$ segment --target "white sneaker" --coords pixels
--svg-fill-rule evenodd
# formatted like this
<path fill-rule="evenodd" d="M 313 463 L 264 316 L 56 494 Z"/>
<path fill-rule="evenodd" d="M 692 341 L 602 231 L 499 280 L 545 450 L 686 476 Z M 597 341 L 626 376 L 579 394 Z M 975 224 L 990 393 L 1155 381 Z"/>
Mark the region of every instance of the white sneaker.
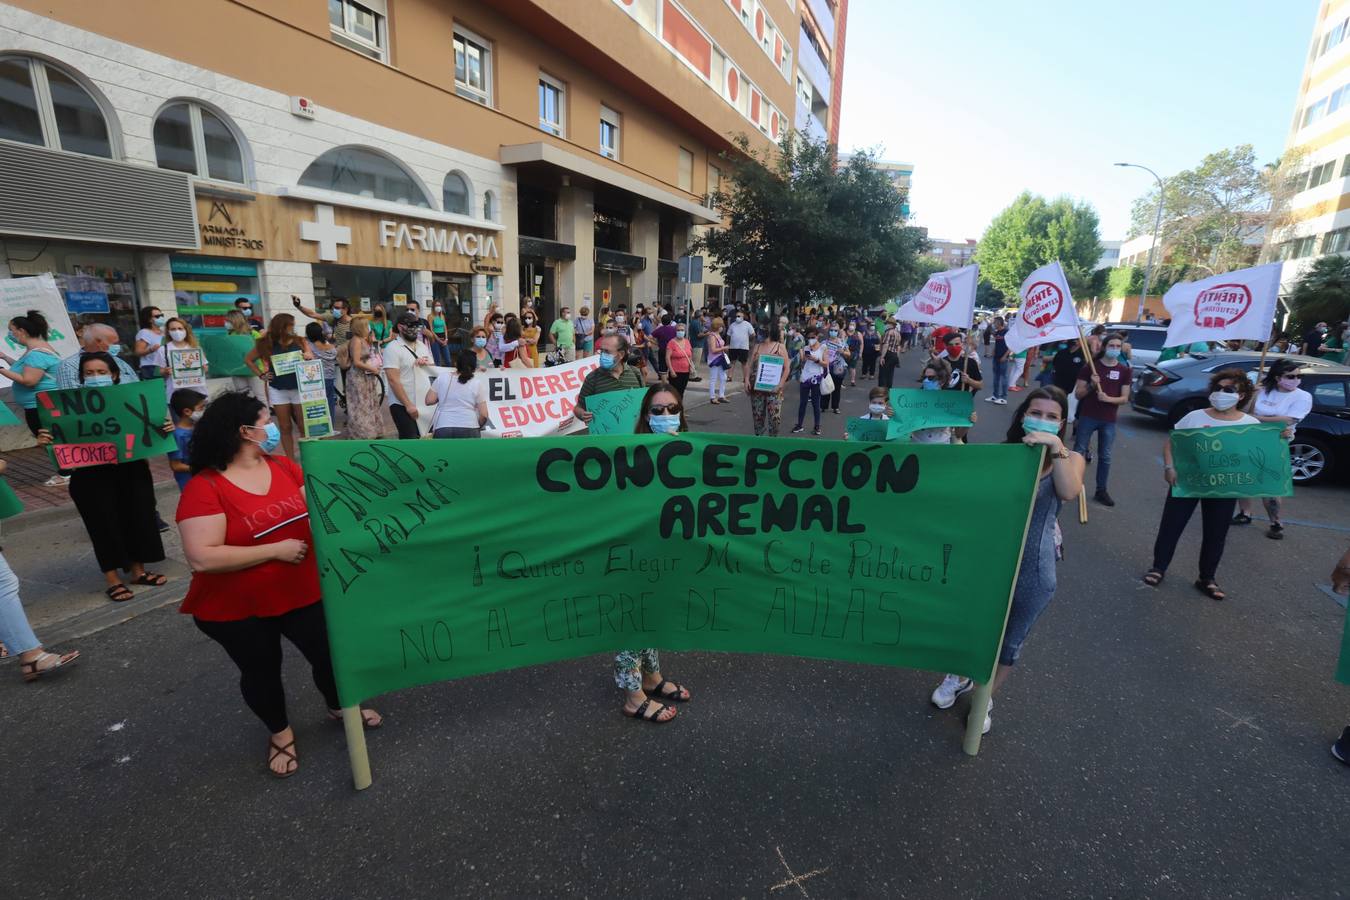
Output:
<path fill-rule="evenodd" d="M 991 716 L 994 703 L 991 697 L 989 704 L 982 726 L 982 735 L 986 735 L 990 732 L 992 723 L 991 720 Z"/>
<path fill-rule="evenodd" d="M 985 398 L 985 402 L 997 403 L 997 398 L 991 396 Z"/>
<path fill-rule="evenodd" d="M 44 486 L 55 487 L 68 485 L 70 481 L 70 476 L 65 476 L 57 474 L 51 477 L 44 482 Z"/>
<path fill-rule="evenodd" d="M 951 674 L 947 674 L 931 696 L 931 703 L 940 709 L 947 709 L 953 706 L 958 697 L 972 690 L 974 685 L 970 679 Z"/>
<path fill-rule="evenodd" d="M 1007 405 L 1008 403 L 1007 398 L 996 398 L 995 402 L 999 405 Z"/>

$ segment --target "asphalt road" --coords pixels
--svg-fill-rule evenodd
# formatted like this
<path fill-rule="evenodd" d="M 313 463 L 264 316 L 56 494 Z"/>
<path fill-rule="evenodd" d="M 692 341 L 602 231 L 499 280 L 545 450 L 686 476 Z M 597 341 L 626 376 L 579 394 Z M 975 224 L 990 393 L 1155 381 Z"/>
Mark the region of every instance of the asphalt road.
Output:
<path fill-rule="evenodd" d="M 1349 894 L 1345 815 L 1350 773 L 1326 752 L 1350 714 L 1350 693 L 1332 680 L 1344 612 L 1317 588 L 1350 538 L 1346 485 L 1301 490 L 1287 508 L 1288 540 L 1269 542 L 1257 526 L 1232 531 L 1220 577 L 1231 599 L 1215 604 L 1190 587 L 1199 537 L 1195 520 L 1162 589 L 1141 587 L 1164 493 L 1159 460 L 1163 429 L 1126 411 L 1117 445 L 1112 510 L 1093 505 L 1087 526 L 1066 506 L 1059 589 L 994 710 L 994 729 L 975 760 L 960 752 L 964 701 L 945 713 L 928 705 L 934 674 L 751 655 L 667 654 L 662 668 L 697 694 L 674 724 L 656 729 L 621 717 L 606 658 L 598 657 L 415 689 L 381 699 L 388 726 L 370 737 L 375 786 L 360 794 L 351 789 L 341 728 L 330 723 L 296 653 L 286 663 L 302 767 L 297 777 L 279 782 L 264 775 L 265 733 L 239 701 L 234 670 L 221 652 L 170 606 L 78 641 L 87 658 L 65 677 L 25 687 L 12 667 L 0 668 L 3 881 L 8 897 L 185 897 L 953 897 L 1331 897 Z M 749 432 L 748 402 L 737 396 L 732 404 L 695 410 L 695 428 Z M 1014 408 L 978 403 L 977 441 L 998 441 Z M 847 391 L 833 430 L 867 402 L 861 387 Z M 979 517 L 979 501 L 933 513 Z"/>

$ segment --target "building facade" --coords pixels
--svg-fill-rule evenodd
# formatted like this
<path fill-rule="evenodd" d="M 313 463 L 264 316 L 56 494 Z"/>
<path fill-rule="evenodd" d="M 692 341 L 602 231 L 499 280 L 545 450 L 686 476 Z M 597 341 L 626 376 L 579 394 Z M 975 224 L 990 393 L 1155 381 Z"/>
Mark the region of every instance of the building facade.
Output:
<path fill-rule="evenodd" d="M 929 247 L 925 254 L 946 263 L 948 268 L 957 268 L 970 264 L 973 260 L 978 243 L 976 239 L 952 240 L 929 238 Z"/>
<path fill-rule="evenodd" d="M 194 316 L 247 296 L 266 315 L 291 308 L 291 298 L 321 309 L 339 295 L 365 308 L 438 299 L 479 320 L 489 304 L 510 310 L 529 297 L 547 321 L 563 307 L 718 299 L 721 287 L 706 266 L 707 285 L 679 286 L 677 266 L 695 230 L 720 221 L 709 203 L 738 133 L 763 150 L 792 127 L 806 22 L 829 44 L 833 88 L 841 71 L 845 0 L 190 0 L 174 4 L 134 0 L 108 5 L 72 0 L 0 2 L 0 278 L 52 272 L 73 316 L 114 324 L 129 346 L 139 311 L 150 306 Z M 831 94 L 823 124 L 837 133 L 838 98 Z"/>

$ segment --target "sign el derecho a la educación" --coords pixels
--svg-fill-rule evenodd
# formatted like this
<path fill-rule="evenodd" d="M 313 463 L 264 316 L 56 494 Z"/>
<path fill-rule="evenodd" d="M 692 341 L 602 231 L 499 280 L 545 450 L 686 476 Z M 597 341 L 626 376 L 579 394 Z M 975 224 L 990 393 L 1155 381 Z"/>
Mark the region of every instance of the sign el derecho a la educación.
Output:
<path fill-rule="evenodd" d="M 824 442 L 742 436 L 683 434 L 530 439 L 517 441 L 306 442 L 302 447 L 307 495 L 338 686 L 346 708 L 378 694 L 432 682 L 630 648 L 772 653 L 954 672 L 985 682 L 993 675 L 1042 454 L 1021 445 L 929 446 Z M 441 578 L 419 580 L 414 591 L 395 588 L 434 555 Z M 974 518 L 931 515 L 932 510 L 962 505 L 966 497 L 986 513 Z"/>

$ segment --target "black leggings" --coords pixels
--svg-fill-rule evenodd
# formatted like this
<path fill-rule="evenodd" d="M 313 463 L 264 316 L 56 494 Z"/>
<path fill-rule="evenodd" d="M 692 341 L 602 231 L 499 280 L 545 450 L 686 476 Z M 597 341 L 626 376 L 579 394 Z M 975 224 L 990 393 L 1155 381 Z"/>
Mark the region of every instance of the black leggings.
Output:
<path fill-rule="evenodd" d="M 686 371 L 683 373 L 670 372 L 668 376 L 668 382 L 679 394 L 682 399 L 690 379 L 690 373 Z"/>
<path fill-rule="evenodd" d="M 240 690 L 248 707 L 260 718 L 273 735 L 289 726 L 282 680 L 282 635 L 290 640 L 310 663 L 314 681 L 330 710 L 340 709 L 340 704 L 334 678 L 322 602 L 316 602 L 276 617 L 257 617 L 225 622 L 207 621 L 194 617 L 195 624 L 201 631 L 221 645 L 240 670 Z"/>
<path fill-rule="evenodd" d="M 842 389 L 847 382 L 848 375 L 847 371 L 837 376 L 833 376 L 835 388 L 830 394 L 823 398 L 822 403 L 822 407 L 832 409 L 838 411 Z"/>
<path fill-rule="evenodd" d="M 1153 569 L 1164 574 L 1172 560 L 1178 543 L 1197 505 L 1201 507 L 1202 525 L 1202 539 L 1199 560 L 1199 578 L 1205 581 L 1214 580 L 1225 548 L 1226 536 L 1237 502 L 1233 499 L 1175 498 L 1169 493 L 1165 501 L 1154 549 Z"/>
<path fill-rule="evenodd" d="M 876 375 L 878 356 L 877 352 L 870 352 L 864 351 L 862 358 L 862 376 L 867 377 Z"/>
<path fill-rule="evenodd" d="M 402 404 L 391 404 L 389 408 L 391 417 L 396 427 L 399 439 L 417 439 L 421 437 L 416 416 L 412 415 Z"/>

